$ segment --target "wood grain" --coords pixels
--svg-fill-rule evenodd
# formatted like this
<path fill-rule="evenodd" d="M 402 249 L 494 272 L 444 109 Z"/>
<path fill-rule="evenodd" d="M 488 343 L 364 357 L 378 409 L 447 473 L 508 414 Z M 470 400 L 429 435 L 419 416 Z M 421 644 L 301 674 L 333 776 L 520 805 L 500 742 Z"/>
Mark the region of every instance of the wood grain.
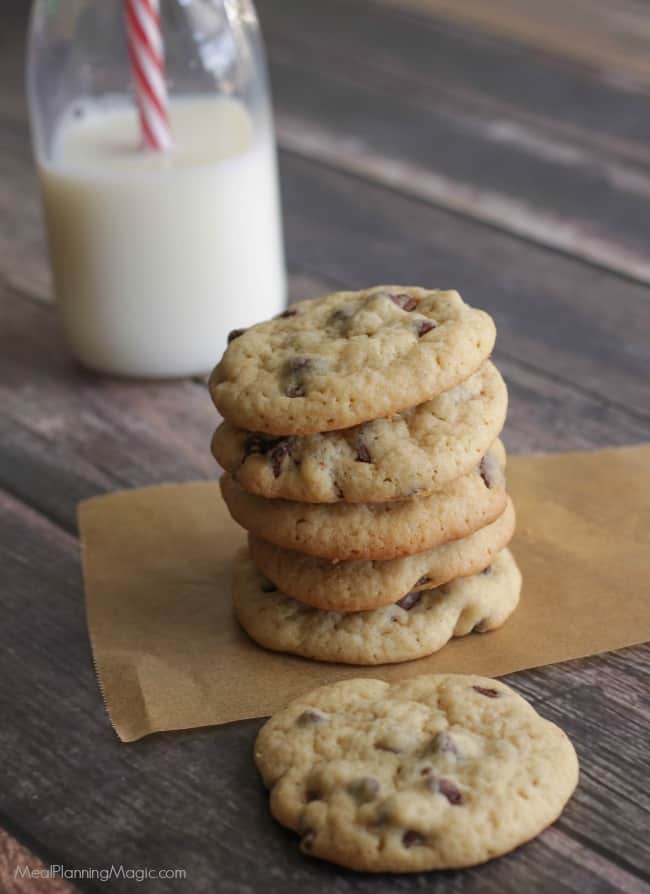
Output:
<path fill-rule="evenodd" d="M 266 0 L 257 3 L 272 58 L 281 55 L 287 60 L 319 72 L 326 83 L 340 71 L 344 77 L 350 70 L 361 87 L 377 86 L 381 92 L 400 92 L 402 100 L 425 99 L 433 106 L 453 100 L 462 108 L 492 114 L 497 121 L 513 119 L 533 125 L 548 136 L 554 135 L 614 157 L 636 159 L 645 171 L 649 164 L 644 150 L 650 125 L 644 113 L 650 100 L 649 91 L 604 72 L 573 65 L 570 60 L 558 58 L 435 19 L 403 15 L 386 4 L 378 4 L 368 0 L 332 0 L 327 4 L 319 4 L 314 0 L 284 0 L 279 4 Z"/>
<path fill-rule="evenodd" d="M 650 24 L 646 4 L 637 0 L 617 0 L 616 4 L 603 0 L 545 0 L 544 4 L 533 0 L 500 0 L 490 3 L 479 0 L 464 0 L 460 3 L 449 0 L 377 0 L 385 6 L 415 11 L 428 16 L 442 16 L 450 21 L 479 28 L 493 34 L 588 65 L 598 70 L 610 70 L 615 77 L 650 83 L 650 60 L 648 53 L 650 42 Z"/>
<path fill-rule="evenodd" d="M 0 689 L 0 711 L 12 710 L 13 724 L 0 726 L 0 744 L 6 781 L 0 793 L 0 810 L 27 829 L 45 847 L 70 865 L 178 867 L 187 871 L 187 880 L 147 882 L 147 891 L 234 891 L 303 892 L 406 892 L 422 884 L 432 892 L 521 892 L 535 878 L 538 891 L 643 891 L 645 798 L 628 781 L 641 778 L 647 756 L 641 744 L 620 754 L 620 741 L 636 742 L 650 711 L 642 675 L 648 671 L 648 650 L 638 649 L 516 676 L 509 681 L 570 732 L 580 753 L 584 780 L 559 825 L 516 853 L 479 869 L 411 878 L 365 878 L 300 856 L 294 836 L 275 826 L 268 814 L 266 796 L 252 767 L 251 754 L 258 721 L 231 724 L 217 729 L 153 737 L 125 748 L 111 732 L 95 682 L 87 644 L 76 540 L 6 494 L 0 496 L 0 555 L 5 581 L 0 598 L 5 623 L 3 641 L 20 644 L 21 671 L 11 691 Z M 596 821 L 600 859 L 590 860 L 590 845 L 578 837 Z M 0 675 L 7 680 L 13 665 L 11 653 L 0 651 Z M 133 886 L 116 879 L 108 890 L 129 891 Z M 607 669 L 612 659 L 619 661 L 614 682 Z M 606 815 L 615 804 L 618 822 L 613 825 Z M 621 692 L 636 711 L 621 704 Z"/>
<path fill-rule="evenodd" d="M 281 145 L 299 154 L 482 221 L 649 283 L 650 269 L 643 235 L 650 223 L 650 175 L 647 165 L 649 95 L 600 77 L 514 48 L 507 48 L 426 19 L 421 28 L 382 5 L 369 11 L 360 2 L 298 3 L 287 0 L 280 15 L 261 3 L 262 23 L 269 17 L 267 32 L 278 114 L 278 132 Z M 359 48 L 374 47 L 359 65 Z"/>

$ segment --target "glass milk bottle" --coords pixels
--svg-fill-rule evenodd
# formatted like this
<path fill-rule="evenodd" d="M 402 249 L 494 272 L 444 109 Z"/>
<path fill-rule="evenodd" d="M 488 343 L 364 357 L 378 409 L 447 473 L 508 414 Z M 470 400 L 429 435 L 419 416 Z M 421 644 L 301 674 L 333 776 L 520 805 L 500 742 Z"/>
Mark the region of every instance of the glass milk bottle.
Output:
<path fill-rule="evenodd" d="M 27 78 L 34 148 L 42 192 L 56 296 L 68 345 L 81 363 L 104 373 L 142 377 L 174 377 L 208 372 L 221 355 L 229 331 L 274 315 L 285 307 L 286 289 L 274 138 L 263 51 L 255 12 L 250 0 L 35 0 L 31 17 Z"/>

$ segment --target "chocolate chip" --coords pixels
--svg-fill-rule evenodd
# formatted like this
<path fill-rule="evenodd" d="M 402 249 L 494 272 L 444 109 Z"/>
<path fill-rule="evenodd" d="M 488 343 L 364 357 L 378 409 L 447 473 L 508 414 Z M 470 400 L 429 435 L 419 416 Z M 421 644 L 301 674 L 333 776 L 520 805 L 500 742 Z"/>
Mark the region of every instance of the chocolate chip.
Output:
<path fill-rule="evenodd" d="M 273 438 L 269 438 L 257 433 L 251 433 L 246 438 L 244 442 L 244 459 L 253 454 L 264 454 L 281 439 Z"/>
<path fill-rule="evenodd" d="M 308 803 L 317 800 L 321 799 L 321 792 L 315 789 L 308 789 L 305 795 L 305 799 Z"/>
<path fill-rule="evenodd" d="M 423 776 L 427 776 L 431 774 L 433 772 L 433 768 L 432 767 L 427 765 L 420 770 L 420 774 Z"/>
<path fill-rule="evenodd" d="M 269 437 L 256 433 L 252 433 L 244 440 L 244 452 L 243 459 L 244 461 L 250 456 L 255 454 L 268 455 L 275 478 L 279 477 L 281 471 L 284 458 L 290 453 L 293 442 L 293 438 L 285 438 Z"/>
<path fill-rule="evenodd" d="M 447 731 L 441 731 L 432 739 L 432 750 L 437 753 L 444 753 L 456 755 L 459 755 L 459 751 L 455 741 Z"/>
<path fill-rule="evenodd" d="M 480 573 L 483 575 L 488 575 L 492 574 L 493 569 L 491 565 L 487 565 Z"/>
<path fill-rule="evenodd" d="M 444 778 L 440 778 L 437 783 L 437 788 L 440 793 L 446 797 L 449 803 L 456 806 L 462 805 L 464 801 L 462 793 L 454 783 L 449 780 Z"/>
<path fill-rule="evenodd" d="M 427 583 L 429 583 L 431 579 L 429 576 L 426 575 L 420 578 L 419 578 L 415 585 L 416 586 L 422 586 Z"/>
<path fill-rule="evenodd" d="M 482 633 L 486 632 L 489 628 L 489 619 L 484 618 L 477 622 L 472 629 L 472 633 Z"/>
<path fill-rule="evenodd" d="M 417 591 L 411 591 L 399 600 L 396 604 L 406 611 L 408 611 L 413 607 L 420 601 L 421 597 L 421 593 Z"/>
<path fill-rule="evenodd" d="M 289 359 L 286 363 L 284 369 L 285 374 L 288 380 L 285 390 L 285 394 L 290 398 L 303 397 L 306 392 L 303 374 L 313 369 L 314 363 L 310 358 L 297 356 Z"/>
<path fill-rule="evenodd" d="M 303 834 L 300 841 L 300 848 L 304 851 L 310 851 L 313 845 L 316 835 L 315 831 L 312 829 L 307 829 Z"/>
<path fill-rule="evenodd" d="M 280 319 L 293 317 L 297 315 L 298 313 L 297 309 L 293 308 L 289 308 L 276 316 L 276 319 Z"/>
<path fill-rule="evenodd" d="M 424 837 L 419 833 L 414 830 L 407 830 L 402 837 L 402 843 L 405 848 L 424 845 L 425 841 Z"/>
<path fill-rule="evenodd" d="M 405 293 L 402 293 L 394 295 L 389 295 L 390 300 L 400 308 L 408 312 L 413 311 L 417 305 L 417 300 L 413 297 Z"/>
<path fill-rule="evenodd" d="M 445 778 L 435 776 L 433 773 L 425 773 L 422 771 L 421 775 L 425 776 L 424 784 L 427 789 L 435 794 L 441 794 L 446 797 L 450 804 L 457 806 L 463 804 L 464 801 L 462 793 L 458 787 L 451 781 Z"/>
<path fill-rule="evenodd" d="M 264 579 L 262 583 L 260 584 L 260 588 L 262 592 L 267 593 L 276 592 L 278 588 L 268 579 Z"/>
<path fill-rule="evenodd" d="M 500 693 L 495 689 L 478 686 L 471 687 L 477 692 L 482 695 L 489 698 L 494 698 L 499 697 Z"/>
<path fill-rule="evenodd" d="M 423 336 L 435 328 L 436 328 L 436 323 L 433 321 L 424 319 L 426 320 L 421 320 L 416 323 L 416 331 L 419 338 Z"/>
<path fill-rule="evenodd" d="M 360 438 L 362 437 L 357 437 L 356 444 L 356 461 L 366 463 L 372 463 L 372 459 L 368 448 L 365 442 Z"/>
<path fill-rule="evenodd" d="M 380 785 L 377 779 L 373 777 L 360 777 L 349 784 L 347 788 L 348 793 L 353 796 L 359 804 L 367 803 L 375 799 L 379 793 L 380 789 Z"/>
<path fill-rule="evenodd" d="M 299 715 L 296 721 L 296 725 L 303 727 L 322 723 L 327 719 L 327 715 L 314 709 L 307 709 Z"/>
<path fill-rule="evenodd" d="M 268 454 L 274 477 L 278 478 L 281 473 L 282 467 L 285 457 L 289 455 L 292 444 L 292 439 L 286 438 L 277 442 L 274 447 L 270 450 Z"/>
<path fill-rule="evenodd" d="M 241 328 L 239 329 L 235 329 L 230 332 L 227 337 L 227 343 L 230 344 L 234 340 L 239 337 L 248 330 L 245 328 Z"/>
<path fill-rule="evenodd" d="M 265 452 L 265 442 L 262 436 L 257 434 L 250 434 L 245 438 L 243 449 L 243 459 L 245 460 L 248 456 Z"/>

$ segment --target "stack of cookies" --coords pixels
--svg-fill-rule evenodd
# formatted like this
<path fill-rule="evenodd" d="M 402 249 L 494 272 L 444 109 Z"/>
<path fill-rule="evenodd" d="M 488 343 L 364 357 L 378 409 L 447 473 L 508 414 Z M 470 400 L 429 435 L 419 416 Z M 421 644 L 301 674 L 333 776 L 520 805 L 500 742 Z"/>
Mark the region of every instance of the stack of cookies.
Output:
<path fill-rule="evenodd" d="M 213 437 L 213 453 L 226 472 L 221 481 L 222 494 L 234 519 L 249 531 L 249 547 L 236 561 L 233 590 L 236 615 L 249 636 L 267 648 L 327 661 L 366 665 L 405 661 L 431 654 L 455 636 L 495 629 L 507 619 L 518 603 L 522 578 L 507 547 L 515 527 L 514 509 L 505 489 L 505 450 L 498 439 L 507 411 L 507 391 L 499 372 L 489 359 L 496 338 L 492 317 L 465 304 L 457 292 L 382 286 L 358 292 L 343 292 L 296 304 L 277 318 L 231 334 L 229 346 L 210 379 L 211 395 L 224 420 Z"/>

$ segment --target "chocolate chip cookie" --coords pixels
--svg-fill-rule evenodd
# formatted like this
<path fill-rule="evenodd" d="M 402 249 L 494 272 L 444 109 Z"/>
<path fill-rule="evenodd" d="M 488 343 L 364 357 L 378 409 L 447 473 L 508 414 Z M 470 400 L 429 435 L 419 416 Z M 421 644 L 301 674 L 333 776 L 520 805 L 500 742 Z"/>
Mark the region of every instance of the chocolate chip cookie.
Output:
<path fill-rule="evenodd" d="M 514 532 L 515 516 L 513 503 L 509 499 L 505 510 L 495 521 L 468 536 L 410 556 L 383 561 L 359 560 L 337 562 L 283 549 L 249 534 L 249 549 L 255 565 L 280 591 L 302 602 L 320 609 L 346 612 L 368 610 L 393 603 L 409 592 L 437 587 L 455 578 L 471 575 L 487 569 L 496 554 L 506 547 Z"/>
<path fill-rule="evenodd" d="M 254 640 L 267 648 L 323 661 L 365 665 L 392 663 L 413 660 L 436 652 L 452 638 L 474 632 L 483 633 L 501 626 L 518 605 L 522 577 L 510 552 L 505 549 L 495 557 L 488 573 L 459 578 L 435 589 L 411 592 L 396 603 L 368 611 L 342 612 L 326 611 L 308 606 L 285 595 L 258 571 L 247 553 L 241 553 L 235 564 L 233 587 L 233 605 L 241 625 Z"/>
<path fill-rule="evenodd" d="M 524 699 L 500 681 L 469 675 L 424 675 L 393 686 L 376 679 L 356 679 L 322 687 L 290 703 L 267 722 L 256 740 L 255 761 L 270 794 L 270 811 L 281 824 L 299 833 L 303 852 L 353 869 L 374 872 L 411 872 L 468 867 L 502 855 L 534 837 L 557 819 L 578 783 L 578 762 L 572 743 L 560 728 L 540 716 Z"/>
<path fill-rule="evenodd" d="M 403 501 L 360 504 L 314 504 L 280 500 L 271 500 L 246 493 L 228 474 L 222 477 L 220 483 L 223 496 L 233 518 L 241 525 L 261 538 L 284 548 L 330 559 L 390 559 L 423 551 L 470 534 L 493 521 L 504 511 L 507 501 L 504 470 L 505 451 L 498 440 L 474 471 L 455 480 L 430 496 Z"/>
<path fill-rule="evenodd" d="M 429 494 L 474 468 L 502 429 L 507 409 L 507 391 L 501 375 L 492 363 L 486 362 L 477 372 L 464 382 L 428 401 L 387 418 L 377 419 L 348 429 L 300 436 L 275 437 L 258 432 L 252 433 L 225 422 L 215 432 L 212 445 L 215 457 L 246 491 L 265 497 L 312 502 L 381 502 Z"/>
<path fill-rule="evenodd" d="M 296 304 L 277 318 L 236 333 L 210 379 L 210 392 L 217 408 L 232 424 L 248 430 L 276 435 L 301 435 L 351 427 L 379 417 L 387 416 L 429 400 L 471 376 L 491 353 L 495 337 L 495 326 L 490 316 L 465 304 L 457 292 L 397 286 L 380 286 L 357 292 L 343 292 Z"/>

